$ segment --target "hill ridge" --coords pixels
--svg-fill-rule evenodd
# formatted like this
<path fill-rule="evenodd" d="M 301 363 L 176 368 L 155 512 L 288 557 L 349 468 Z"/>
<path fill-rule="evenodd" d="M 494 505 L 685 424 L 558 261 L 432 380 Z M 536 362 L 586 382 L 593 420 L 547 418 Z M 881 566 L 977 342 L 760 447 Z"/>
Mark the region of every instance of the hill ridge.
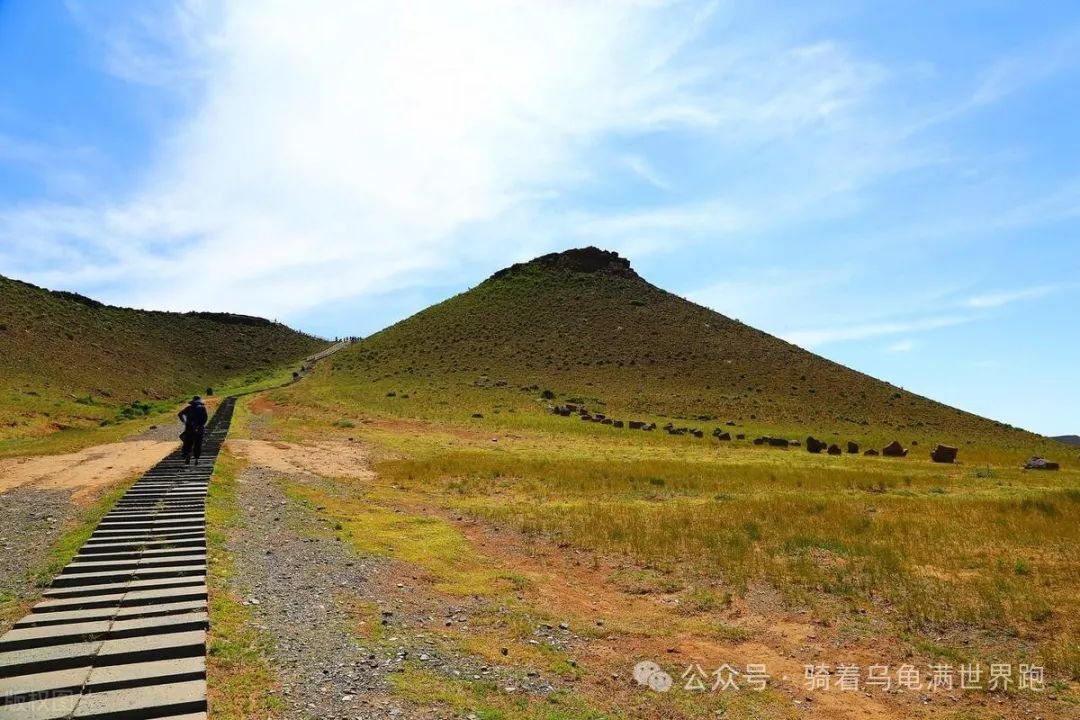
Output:
<path fill-rule="evenodd" d="M 549 254 L 498 271 L 475 287 L 432 306 L 359 342 L 334 359 L 335 373 L 394 391 L 418 385 L 435 388 L 468 386 L 480 375 L 503 379 L 508 386 L 549 388 L 557 398 L 586 397 L 607 403 L 621 412 L 676 417 L 707 417 L 828 436 L 896 437 L 963 444 L 975 437 L 1035 445 L 1039 437 L 916 394 L 823 357 L 657 287 L 638 275 L 619 254 L 590 247 Z"/>
<path fill-rule="evenodd" d="M 167 405 L 184 394 L 199 392 L 232 381 L 269 375 L 325 346 L 327 342 L 265 318 L 230 313 L 197 311 L 183 313 L 116 307 L 70 291 L 54 291 L 0 275 L 0 394 L 3 422 L 0 426 L 0 441 L 44 435 L 60 429 L 93 427 L 151 411 L 150 406 Z"/>

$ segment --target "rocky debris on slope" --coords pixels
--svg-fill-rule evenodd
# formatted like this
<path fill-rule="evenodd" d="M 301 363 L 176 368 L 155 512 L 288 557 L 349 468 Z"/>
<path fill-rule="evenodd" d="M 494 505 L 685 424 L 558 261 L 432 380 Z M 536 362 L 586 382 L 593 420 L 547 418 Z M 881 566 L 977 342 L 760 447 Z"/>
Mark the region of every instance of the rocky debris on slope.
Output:
<path fill-rule="evenodd" d="M 1049 461 L 1044 458 L 1035 456 L 1029 459 L 1024 465 L 1024 469 L 1031 470 L 1047 470 L 1052 471 L 1061 469 L 1059 463 Z"/>
<path fill-rule="evenodd" d="M 590 413 L 585 406 L 572 403 L 558 406 L 547 405 L 548 411 L 559 416 L 568 417 L 576 413 L 581 420 L 608 425 L 618 429 L 627 428 L 634 430 L 654 430 L 657 424 L 638 420 L 623 421 L 610 418 L 603 413 Z M 842 455 L 844 451 L 839 443 L 831 443 L 808 435 L 805 445 L 808 452 L 816 454 L 826 452 L 830 455 Z M 798 447 L 802 445 L 801 441 L 769 436 L 758 436 L 752 441 L 755 446 L 765 446 L 781 448 Z M 895 439 L 880 451 L 869 449 L 862 454 L 865 456 L 906 457 L 909 451 Z M 929 455 L 936 463 L 954 463 L 959 449 L 939 443 Z M 698 428 L 678 426 L 669 421 L 662 428 L 669 434 L 675 436 L 688 435 L 697 438 L 704 438 L 704 431 Z M 710 434 L 719 441 L 731 441 L 733 435 L 717 426 Z M 847 454 L 858 454 L 860 450 L 859 442 L 846 441 Z M 746 434 L 739 433 L 734 436 L 738 440 L 745 440 Z M 735 425 L 734 421 L 727 421 L 727 426 Z M 913 440 L 912 445 L 919 444 Z"/>
<path fill-rule="evenodd" d="M 943 444 L 938 444 L 930 454 L 931 459 L 937 463 L 953 463 L 957 457 L 958 449 L 957 447 L 948 446 Z"/>

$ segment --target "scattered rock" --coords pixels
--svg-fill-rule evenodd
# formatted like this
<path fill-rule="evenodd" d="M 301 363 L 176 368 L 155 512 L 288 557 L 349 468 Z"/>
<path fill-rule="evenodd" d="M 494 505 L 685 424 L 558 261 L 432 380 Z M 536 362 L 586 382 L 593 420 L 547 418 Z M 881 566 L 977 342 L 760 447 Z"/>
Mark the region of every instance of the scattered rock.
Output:
<path fill-rule="evenodd" d="M 842 451 L 838 444 L 830 444 L 826 452 L 830 455 L 841 455 Z"/>
<path fill-rule="evenodd" d="M 858 454 L 860 450 L 859 444 L 852 441 L 847 441 L 847 452 L 851 454 Z"/>
<path fill-rule="evenodd" d="M 882 455 L 888 457 L 905 457 L 908 453 L 908 449 L 904 448 L 897 440 L 895 440 L 882 449 Z"/>
<path fill-rule="evenodd" d="M 1035 456 L 1029 459 L 1024 465 L 1024 469 L 1033 470 L 1038 470 L 1055 471 L 1060 469 L 1059 463 L 1049 461 L 1044 458 Z"/>
<path fill-rule="evenodd" d="M 954 463 L 958 452 L 958 448 L 941 444 L 938 444 L 930 454 L 931 459 L 937 463 Z"/>
<path fill-rule="evenodd" d="M 823 441 L 817 439 L 812 436 L 808 436 L 805 443 L 807 451 L 811 453 L 818 454 L 827 448 L 827 444 Z"/>

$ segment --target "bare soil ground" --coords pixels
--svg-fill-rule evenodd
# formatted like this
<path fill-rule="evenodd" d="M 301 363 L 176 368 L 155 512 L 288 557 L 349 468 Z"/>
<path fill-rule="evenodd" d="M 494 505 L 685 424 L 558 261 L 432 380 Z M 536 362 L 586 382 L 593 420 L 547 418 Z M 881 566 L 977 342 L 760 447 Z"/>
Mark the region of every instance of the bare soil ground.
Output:
<path fill-rule="evenodd" d="M 0 493 L 19 487 L 28 486 L 44 490 L 72 490 L 71 500 L 79 505 L 89 503 L 100 493 L 101 489 L 130 476 L 145 472 L 176 447 L 177 441 L 157 440 L 137 440 L 95 446 L 73 453 L 16 458 L 0 460 Z"/>

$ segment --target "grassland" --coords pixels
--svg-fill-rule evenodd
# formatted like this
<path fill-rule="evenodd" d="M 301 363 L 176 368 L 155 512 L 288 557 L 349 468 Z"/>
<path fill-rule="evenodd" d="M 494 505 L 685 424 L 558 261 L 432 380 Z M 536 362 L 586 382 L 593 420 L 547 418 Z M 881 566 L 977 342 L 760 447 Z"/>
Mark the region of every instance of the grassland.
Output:
<path fill-rule="evenodd" d="M 87 443 L 78 435 L 101 428 L 159 417 L 171 411 L 181 398 L 213 388 L 218 394 L 285 376 L 302 357 L 326 345 L 322 341 L 269 321 L 237 315 L 151 312 L 105 306 L 80 296 L 51 292 L 0 276 L 0 453 L 11 454 L 67 449 Z M 62 435 L 39 446 L 42 438 Z"/>
<path fill-rule="evenodd" d="M 716 643 L 736 654 L 773 643 L 771 626 L 800 616 L 829 641 L 816 657 L 855 653 L 878 662 L 1044 664 L 1058 705 L 1045 706 L 1014 698 L 996 717 L 1020 717 L 1027 711 L 1053 713 L 1080 705 L 1080 631 L 1074 607 L 1080 592 L 1080 474 L 1067 448 L 1054 456 L 1066 466 L 1058 473 L 1027 472 L 1018 464 L 1031 448 L 1000 447 L 985 437 L 963 449 L 959 465 L 934 465 L 922 451 L 901 459 L 825 455 L 618 429 L 550 415 L 536 392 L 506 387 L 468 387 L 440 394 L 398 380 L 395 395 L 324 366 L 309 381 L 241 403 L 249 437 L 297 442 L 357 439 L 371 448 L 376 476 L 373 482 L 342 481 L 339 497 L 301 488 L 297 496 L 322 509 L 361 554 L 386 555 L 421 569 L 434 591 L 450 597 L 483 597 L 513 615 L 551 622 L 567 614 L 586 626 L 592 618 L 550 600 L 567 591 L 557 570 L 522 561 L 545 546 L 583 566 L 594 593 L 606 585 L 616 599 L 603 632 L 637 638 L 626 653 L 660 642 Z M 600 659 L 578 658 L 586 676 L 572 681 L 595 702 L 563 716 L 586 717 L 598 707 L 618 709 L 632 717 L 698 717 L 697 711 L 638 705 L 590 682 L 611 669 Z M 480 632 L 462 648 L 495 661 L 498 646 L 524 642 L 502 614 L 493 637 Z M 765 703 L 748 717 L 785 717 L 791 701 L 742 696 L 724 698 L 717 710 L 735 710 L 741 702 Z M 474 687 L 429 683 L 433 697 L 449 707 L 478 706 Z M 492 717 L 563 717 L 557 708 L 507 706 L 503 699 L 489 698 Z M 768 432 L 770 425 L 747 423 L 740 431 Z M 673 608 L 667 615 L 648 609 L 662 600 Z M 543 659 L 523 655 L 529 665 L 551 669 Z M 648 600 L 644 609 L 630 605 L 638 597 Z M 872 428 L 860 440 L 883 436 Z"/>

